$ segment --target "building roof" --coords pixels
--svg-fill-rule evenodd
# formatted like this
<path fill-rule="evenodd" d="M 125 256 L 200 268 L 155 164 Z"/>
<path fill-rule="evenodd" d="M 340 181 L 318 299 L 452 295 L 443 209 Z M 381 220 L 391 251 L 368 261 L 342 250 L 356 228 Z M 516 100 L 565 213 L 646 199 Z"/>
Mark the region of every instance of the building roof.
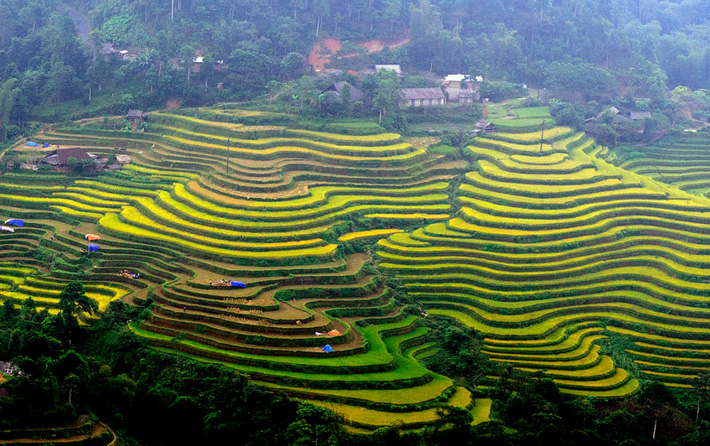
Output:
<path fill-rule="evenodd" d="M 495 124 L 486 121 L 482 119 L 477 122 L 476 125 L 479 129 L 485 129 L 489 130 L 494 129 L 496 128 Z"/>
<path fill-rule="evenodd" d="M 445 82 L 461 82 L 468 77 L 466 75 L 460 74 L 453 74 L 451 75 L 447 75 L 445 78 Z"/>
<path fill-rule="evenodd" d="M 379 72 L 383 70 L 395 71 L 398 75 L 402 75 L 402 73 L 401 66 L 397 64 L 388 64 L 386 65 L 375 65 L 375 72 Z"/>
<path fill-rule="evenodd" d="M 341 81 L 333 84 L 322 92 L 333 91 L 340 95 L 344 86 L 346 85 L 350 86 L 350 102 L 364 101 L 365 98 L 363 92 L 345 81 Z"/>
<path fill-rule="evenodd" d="M 101 50 L 100 51 L 101 54 L 107 55 L 114 54 L 118 52 L 114 47 L 114 43 L 104 43 Z"/>
<path fill-rule="evenodd" d="M 53 151 L 46 156 L 43 161 L 48 164 L 55 165 L 66 165 L 69 158 L 75 158 L 79 162 L 86 160 L 91 160 L 96 159 L 79 147 L 75 147 L 73 148 L 61 149 Z"/>
<path fill-rule="evenodd" d="M 437 87 L 433 87 L 431 88 L 409 88 L 399 89 L 400 97 L 403 100 L 432 99 L 440 99 L 445 98 L 445 96 L 441 89 Z"/>
<path fill-rule="evenodd" d="M 613 106 L 602 111 L 597 115 L 597 119 L 601 119 L 604 115 L 608 114 L 612 116 L 616 116 L 622 112 L 617 108 Z"/>
<path fill-rule="evenodd" d="M 138 117 L 145 117 L 145 112 L 144 114 L 143 110 L 138 110 L 130 109 L 127 114 L 126 116 L 129 118 Z"/>
<path fill-rule="evenodd" d="M 204 62 L 204 57 L 202 56 L 197 56 L 199 57 L 195 57 L 193 60 L 194 63 L 198 63 L 199 64 Z"/>

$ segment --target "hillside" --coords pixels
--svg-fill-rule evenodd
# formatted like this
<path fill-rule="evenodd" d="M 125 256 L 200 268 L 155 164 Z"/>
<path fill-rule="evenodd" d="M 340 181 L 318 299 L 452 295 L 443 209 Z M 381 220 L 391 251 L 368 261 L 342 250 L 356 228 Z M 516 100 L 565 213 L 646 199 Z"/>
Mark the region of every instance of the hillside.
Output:
<path fill-rule="evenodd" d="M 543 372 L 566 394 L 606 398 L 630 395 L 642 380 L 657 380 L 675 387 L 689 387 L 708 361 L 709 314 L 705 304 L 710 291 L 705 271 L 709 201 L 607 162 L 608 150 L 581 134 L 563 126 L 524 134 L 516 122 L 497 121 L 502 131 L 478 137 L 462 152 L 411 144 L 397 134 L 385 133 L 373 125 L 343 124 L 316 131 L 291 127 L 289 115 L 224 107 L 150 113 L 146 132 L 126 132 L 119 121 L 108 120 L 57 126 L 36 136 L 38 141 L 66 147 L 77 146 L 108 157 L 127 153 L 133 161 L 119 170 L 93 177 L 74 177 L 50 171 L 12 170 L 0 176 L 1 216 L 25 219 L 25 226 L 0 235 L 3 257 L 0 269 L 1 296 L 19 304 L 31 296 L 41 306 L 56 314 L 59 293 L 70 280 L 80 279 L 103 313 L 117 299 L 139 306 L 153 305 L 148 318 L 130 323 L 130 330 L 158 350 L 248 373 L 257 383 L 331 409 L 345 418 L 354 432 L 368 432 L 393 424 L 411 429 L 434 423 L 451 408 L 467 408 L 477 424 L 489 418 L 490 401 L 421 365 L 441 349 L 432 336 L 432 322 L 441 317 L 477 331 L 483 338 L 481 353 L 492 362 L 527 373 Z M 100 235 L 98 253 L 86 253 L 86 234 Z M 482 378 L 483 389 L 495 385 L 503 369 Z M 244 282 L 245 288 L 220 286 L 222 280 Z M 18 158 L 34 152 L 18 145 Z M 520 113 L 538 116 L 544 108 Z M 119 275 L 126 269 L 139 276 Z"/>
<path fill-rule="evenodd" d="M 708 7 L 704 2 L 678 0 L 643 3 L 631 0 L 560 2 L 521 2 L 502 0 L 480 9 L 460 0 L 391 1 L 277 0 L 262 2 L 235 0 L 153 2 L 132 0 L 121 2 L 102 0 L 0 0 L 0 142 L 23 133 L 29 121 L 51 122 L 122 113 L 130 108 L 161 109 L 172 103 L 193 106 L 270 96 L 280 87 L 292 94 L 299 78 L 325 67 L 324 60 L 333 60 L 332 68 L 359 71 L 373 64 L 401 64 L 415 87 L 428 72 L 438 76 L 457 73 L 482 76 L 487 80 L 522 83 L 548 91 L 551 98 L 616 105 L 640 98 L 652 110 L 666 110 L 669 90 L 682 85 L 696 90 L 708 88 L 708 43 L 700 29 L 707 25 Z M 333 54 L 316 54 L 329 48 Z M 707 99 L 701 106 L 707 114 Z"/>

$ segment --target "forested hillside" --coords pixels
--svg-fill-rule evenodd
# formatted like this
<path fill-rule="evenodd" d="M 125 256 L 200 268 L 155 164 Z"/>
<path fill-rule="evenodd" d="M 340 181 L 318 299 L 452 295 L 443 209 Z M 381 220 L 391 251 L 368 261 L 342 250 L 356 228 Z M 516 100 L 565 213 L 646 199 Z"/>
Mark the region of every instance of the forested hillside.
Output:
<path fill-rule="evenodd" d="M 425 70 L 440 74 L 459 72 L 481 74 L 487 78 L 509 80 L 564 93 L 574 92 L 571 99 L 603 101 L 621 93 L 662 100 L 668 88 L 684 85 L 694 89 L 707 88 L 710 80 L 710 45 L 704 25 L 710 15 L 710 4 L 696 1 L 580 0 L 567 2 L 498 0 L 484 3 L 467 0 L 350 0 L 277 0 L 256 2 L 244 0 L 93 0 L 66 2 L 55 0 L 0 0 L 0 138 L 15 135 L 28 119 L 45 121 L 107 113 L 124 113 L 128 107 L 163 107 L 170 98 L 184 105 L 198 105 L 221 100 L 249 99 L 262 95 L 279 83 L 297 79 L 309 69 L 305 58 L 317 38 L 330 35 L 349 42 L 409 37 L 409 44 L 369 56 L 371 62 L 400 63 L 408 70 Z M 101 51 L 105 43 L 112 43 L 116 51 L 126 51 L 129 56 L 109 57 Z M 195 57 L 203 57 L 202 69 L 195 73 L 191 66 Z"/>

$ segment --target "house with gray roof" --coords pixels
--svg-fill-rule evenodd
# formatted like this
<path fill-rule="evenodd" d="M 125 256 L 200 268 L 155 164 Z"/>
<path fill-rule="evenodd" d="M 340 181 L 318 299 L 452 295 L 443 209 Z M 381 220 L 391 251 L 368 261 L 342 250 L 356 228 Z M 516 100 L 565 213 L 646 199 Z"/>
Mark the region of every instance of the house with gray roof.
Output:
<path fill-rule="evenodd" d="M 409 88 L 399 89 L 400 99 L 400 106 L 405 107 L 415 107 L 438 106 L 442 106 L 446 104 L 446 97 L 440 87 L 434 87 L 432 88 Z"/>

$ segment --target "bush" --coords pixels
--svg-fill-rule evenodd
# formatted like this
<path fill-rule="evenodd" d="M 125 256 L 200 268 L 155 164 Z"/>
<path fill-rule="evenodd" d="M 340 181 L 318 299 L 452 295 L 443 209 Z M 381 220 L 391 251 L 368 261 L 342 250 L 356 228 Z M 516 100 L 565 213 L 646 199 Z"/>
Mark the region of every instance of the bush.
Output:
<path fill-rule="evenodd" d="M 512 83 L 505 81 L 488 81 L 481 83 L 479 91 L 482 98 L 487 98 L 491 101 L 496 102 L 500 102 L 506 99 L 517 97 L 524 95 L 524 91 L 521 85 Z"/>
<path fill-rule="evenodd" d="M 556 101 L 552 100 L 549 105 L 550 113 L 554 118 L 556 123 L 559 125 L 569 126 L 577 129 L 581 129 L 584 123 L 584 109 L 581 105 L 568 103 L 569 102 Z"/>

